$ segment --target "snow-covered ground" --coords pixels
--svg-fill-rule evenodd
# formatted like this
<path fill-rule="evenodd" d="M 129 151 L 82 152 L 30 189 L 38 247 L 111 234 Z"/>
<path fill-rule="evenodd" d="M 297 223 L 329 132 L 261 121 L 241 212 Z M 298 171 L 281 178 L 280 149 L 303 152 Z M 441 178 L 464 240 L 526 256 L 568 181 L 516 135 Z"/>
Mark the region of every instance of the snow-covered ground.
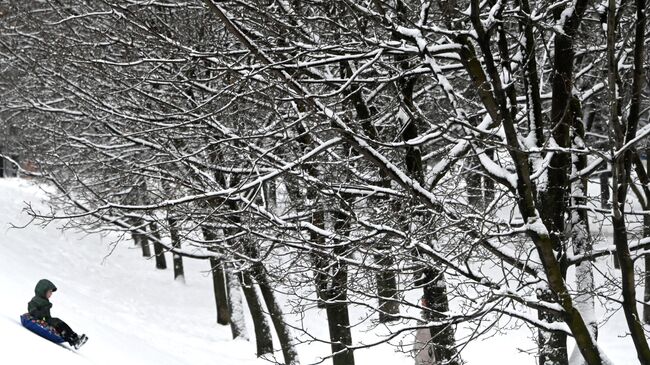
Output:
<path fill-rule="evenodd" d="M 153 261 L 141 257 L 140 251 L 125 241 L 112 248 L 110 244 L 116 237 L 105 237 L 59 230 L 60 224 L 54 223 L 44 228 L 32 225 L 24 229 L 9 229 L 9 223 L 26 223 L 29 218 L 22 210 L 26 201 L 40 204 L 45 195 L 39 188 L 27 182 L 14 179 L 0 179 L 0 299 L 0 337 L 2 341 L 0 356 L 1 364 L 150 364 L 167 365 L 206 364 L 240 365 L 266 363 L 255 358 L 255 344 L 231 340 L 230 329 L 216 324 L 214 302 L 210 289 L 210 278 L 206 271 L 209 267 L 207 262 L 186 260 L 186 285 L 174 282 L 170 270 L 155 270 Z M 42 278 L 49 278 L 58 288 L 50 300 L 53 304 L 52 314 L 67 321 L 74 330 L 88 334 L 90 341 L 76 354 L 40 338 L 20 326 L 19 316 L 26 311 L 26 304 L 32 296 L 35 283 Z"/>
<path fill-rule="evenodd" d="M 33 224 L 23 229 L 10 229 L 10 223 L 21 225 L 30 219 L 23 211 L 26 201 L 43 207 L 44 193 L 30 182 L 17 179 L 0 179 L 0 339 L 0 364 L 18 364 L 25 365 L 47 363 L 51 365 L 98 364 L 177 365 L 254 365 L 269 364 L 255 357 L 255 343 L 232 339 L 229 327 L 217 325 L 208 262 L 185 259 L 186 284 L 174 282 L 170 270 L 155 270 L 153 261 L 141 257 L 140 251 L 126 239 L 116 246 L 111 244 L 119 237 L 60 230 L 62 222 L 55 222 L 43 228 Z M 19 316 L 26 311 L 26 304 L 32 296 L 35 283 L 42 278 L 49 278 L 59 289 L 52 297 L 54 315 L 66 320 L 75 330 L 88 334 L 90 341 L 77 354 L 40 338 L 23 328 L 19 322 Z M 530 331 L 524 327 L 504 335 L 497 335 L 474 342 L 463 349 L 462 357 L 469 364 L 535 365 L 534 346 Z M 625 336 L 624 315 L 618 310 L 600 331 L 600 344 L 614 363 L 624 365 L 637 363 L 631 340 Z M 407 353 L 410 348 L 407 335 L 402 349 L 386 345 L 354 352 L 357 364 L 414 364 Z M 328 352 L 329 346 L 323 343 L 304 343 L 298 348 L 302 364 L 315 363 Z M 304 314 L 303 325 L 323 338 L 328 337 L 324 313 L 314 309 Z M 355 341 L 372 342 L 381 329 L 366 334 L 361 327 L 354 332 Z M 352 310 L 351 319 L 361 318 L 363 313 Z M 248 317 L 249 333 L 254 334 Z M 465 334 L 460 330 L 458 336 Z"/>

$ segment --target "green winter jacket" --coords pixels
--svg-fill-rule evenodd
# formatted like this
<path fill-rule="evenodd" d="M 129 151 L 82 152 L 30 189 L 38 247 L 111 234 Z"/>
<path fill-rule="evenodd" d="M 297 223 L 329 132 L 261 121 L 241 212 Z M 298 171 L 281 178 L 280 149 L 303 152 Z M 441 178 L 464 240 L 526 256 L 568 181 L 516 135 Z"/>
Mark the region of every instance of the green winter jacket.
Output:
<path fill-rule="evenodd" d="M 37 284 L 35 288 L 35 295 L 28 304 L 28 312 L 34 318 L 46 321 L 49 325 L 54 325 L 52 319 L 50 312 L 52 305 L 46 296 L 48 290 L 56 291 L 57 289 L 55 285 L 50 281 L 46 279 L 42 279 Z"/>

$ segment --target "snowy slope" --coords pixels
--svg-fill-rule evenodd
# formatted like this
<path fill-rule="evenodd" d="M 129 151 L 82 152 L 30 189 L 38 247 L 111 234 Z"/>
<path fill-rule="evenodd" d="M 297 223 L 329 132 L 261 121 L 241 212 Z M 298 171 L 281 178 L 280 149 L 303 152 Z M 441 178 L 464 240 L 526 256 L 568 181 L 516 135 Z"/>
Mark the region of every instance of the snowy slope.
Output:
<path fill-rule="evenodd" d="M 268 364 L 255 358 L 255 345 L 242 341 L 232 341 L 229 328 L 216 325 L 209 278 L 205 271 L 209 264 L 199 261 L 187 261 L 186 285 L 175 283 L 169 270 L 163 271 L 155 270 L 153 262 L 145 259 L 127 242 L 120 243 L 111 254 L 110 238 L 60 230 L 57 222 L 42 229 L 33 225 L 23 229 L 9 229 L 9 223 L 25 223 L 29 218 L 22 212 L 25 200 L 39 204 L 45 195 L 36 187 L 17 179 L 0 179 L 0 335 L 1 339 L 0 364 L 40 364 L 45 360 L 49 365 L 68 364 L 155 364 L 159 365 L 212 364 Z M 76 354 L 35 336 L 20 325 L 19 316 L 26 311 L 26 304 L 32 296 L 35 283 L 42 278 L 50 278 L 59 289 L 51 299 L 53 305 L 52 314 L 66 320 L 75 331 L 87 333 L 91 340 Z"/>
<path fill-rule="evenodd" d="M 153 261 L 142 258 L 139 251 L 127 239 L 114 246 L 117 235 L 103 237 L 97 234 L 87 234 L 61 230 L 61 221 L 42 228 L 33 224 L 23 229 L 10 229 L 9 224 L 25 224 L 30 218 L 22 211 L 27 201 L 44 208 L 45 194 L 30 182 L 16 179 L 0 179 L 0 340 L 0 364 L 41 364 L 44 360 L 50 365 L 101 364 L 174 365 L 261 365 L 270 363 L 256 358 L 254 342 L 232 341 L 229 328 L 215 324 L 215 310 L 207 261 L 185 260 L 186 284 L 173 282 L 171 270 L 155 270 Z M 52 314 L 66 320 L 76 331 L 87 333 L 91 340 L 77 354 L 40 338 L 23 328 L 19 322 L 19 316 L 26 311 L 26 303 L 32 297 L 35 283 L 42 278 L 51 279 L 59 289 L 51 299 L 54 305 Z M 534 365 L 535 345 L 531 337 L 535 333 L 523 327 L 518 330 L 476 341 L 463 349 L 462 358 L 470 364 Z M 617 364 L 637 364 L 631 341 L 625 334 L 624 315 L 618 310 L 600 332 L 600 342 L 607 355 Z M 392 342 L 403 347 L 382 346 L 355 351 L 357 365 L 379 365 L 384 364 L 411 365 L 409 335 Z M 291 318 L 295 325 L 308 329 L 318 337 L 326 338 L 328 333 L 325 316 L 321 310 L 312 309 L 301 318 Z M 314 363 L 328 354 L 329 345 L 321 342 L 302 343 L 298 348 L 302 364 Z M 359 326 L 353 334 L 355 341 L 370 343 L 377 339 L 383 329 L 366 332 Z M 364 318 L 363 311 L 352 308 L 351 320 Z M 467 331 L 459 329 L 458 338 L 468 335 Z M 607 258 L 599 265 L 607 269 Z M 248 317 L 249 334 L 254 333 Z"/>

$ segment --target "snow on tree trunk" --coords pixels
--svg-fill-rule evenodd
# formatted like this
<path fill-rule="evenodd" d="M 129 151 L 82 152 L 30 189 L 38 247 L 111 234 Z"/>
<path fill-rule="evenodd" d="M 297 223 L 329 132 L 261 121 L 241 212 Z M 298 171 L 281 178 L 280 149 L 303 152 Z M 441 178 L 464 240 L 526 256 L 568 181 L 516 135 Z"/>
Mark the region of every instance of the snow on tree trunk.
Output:
<path fill-rule="evenodd" d="M 567 335 L 542 329 L 538 329 L 538 336 L 539 356 L 538 365 L 567 365 L 569 361 L 567 352 L 566 339 Z M 552 302 L 556 300 L 554 295 L 549 287 L 538 289 L 537 298 L 541 301 L 548 302 Z M 560 322 L 561 318 L 557 315 L 548 311 L 538 310 L 538 318 L 543 321 L 551 323 L 556 322 Z"/>
<path fill-rule="evenodd" d="M 249 340 L 249 336 L 247 332 L 245 321 L 242 294 L 242 290 L 238 276 L 238 275 L 233 272 L 232 269 L 226 268 L 226 278 L 228 293 L 228 301 L 230 312 L 231 321 L 230 322 L 233 339 L 242 338 L 240 339 Z"/>

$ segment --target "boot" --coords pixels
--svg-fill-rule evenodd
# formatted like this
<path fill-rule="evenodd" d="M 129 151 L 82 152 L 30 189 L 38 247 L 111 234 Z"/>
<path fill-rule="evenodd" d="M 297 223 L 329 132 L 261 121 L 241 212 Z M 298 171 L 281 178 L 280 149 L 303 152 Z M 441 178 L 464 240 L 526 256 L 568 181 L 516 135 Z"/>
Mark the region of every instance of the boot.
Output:
<path fill-rule="evenodd" d="M 73 345 L 75 349 L 79 349 L 82 346 L 87 342 L 88 338 L 85 334 L 80 335 L 82 336 L 77 336 L 77 338 L 74 344 Z"/>

